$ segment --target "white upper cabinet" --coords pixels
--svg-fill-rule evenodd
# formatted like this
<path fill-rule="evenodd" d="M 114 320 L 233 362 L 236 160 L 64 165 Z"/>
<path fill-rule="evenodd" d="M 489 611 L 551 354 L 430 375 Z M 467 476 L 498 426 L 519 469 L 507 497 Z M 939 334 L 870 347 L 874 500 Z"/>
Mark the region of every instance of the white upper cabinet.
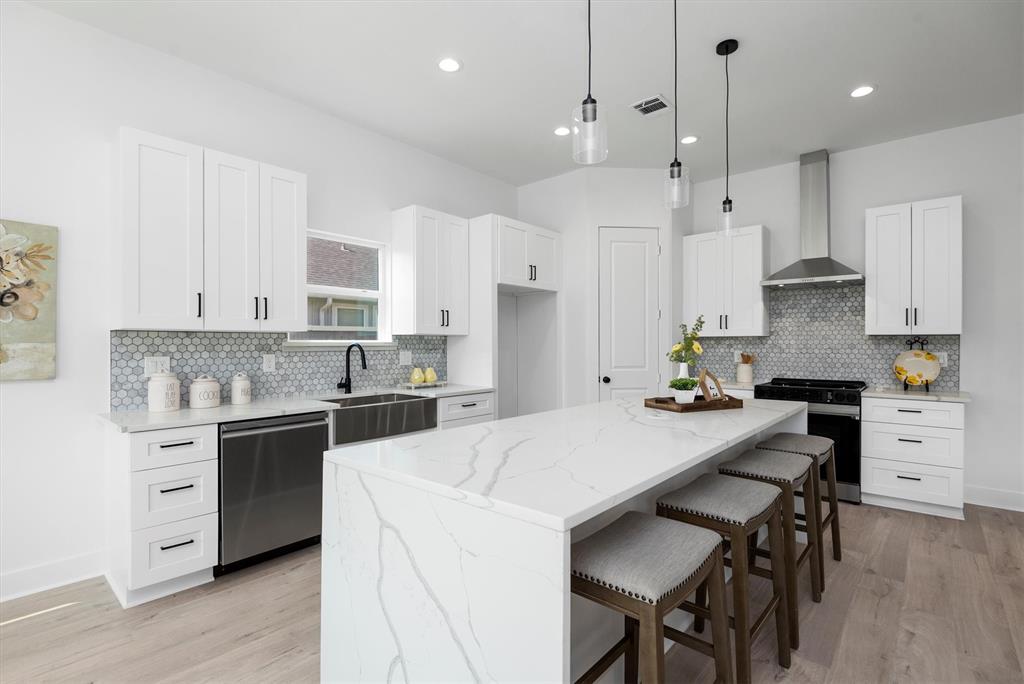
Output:
<path fill-rule="evenodd" d="M 119 318 L 113 327 L 128 329 L 202 330 L 204 309 L 203 148 L 132 129 L 123 129 L 121 135 L 121 239 L 115 242 L 115 249 L 121 252 L 114 265 L 121 271 Z"/>
<path fill-rule="evenodd" d="M 561 239 L 557 233 L 515 220 L 498 216 L 497 221 L 497 243 L 498 283 L 535 290 L 556 291 L 560 288 L 561 273 L 559 248 Z"/>
<path fill-rule="evenodd" d="M 944 198 L 866 210 L 865 246 L 865 334 L 960 334 L 962 330 L 962 201 L 960 196 Z"/>
<path fill-rule="evenodd" d="M 729 237 L 717 232 L 705 233 L 684 237 L 683 244 L 684 291 L 683 302 L 683 321 L 691 326 L 699 315 L 706 319 L 702 335 L 708 337 L 743 336 L 762 336 L 768 334 L 768 320 L 764 290 L 760 283 L 767 273 L 768 257 L 766 247 L 766 231 L 761 225 L 735 229 Z"/>
<path fill-rule="evenodd" d="M 305 287 L 306 177 L 302 174 L 127 128 L 121 130 L 122 235 L 114 247 L 121 251 L 115 262 L 123 274 L 121 301 L 114 329 L 305 331 Z"/>
<path fill-rule="evenodd" d="M 469 333 L 469 245 L 467 220 L 420 206 L 411 206 L 393 212 L 392 245 L 392 331 L 396 334 L 464 335 Z"/>

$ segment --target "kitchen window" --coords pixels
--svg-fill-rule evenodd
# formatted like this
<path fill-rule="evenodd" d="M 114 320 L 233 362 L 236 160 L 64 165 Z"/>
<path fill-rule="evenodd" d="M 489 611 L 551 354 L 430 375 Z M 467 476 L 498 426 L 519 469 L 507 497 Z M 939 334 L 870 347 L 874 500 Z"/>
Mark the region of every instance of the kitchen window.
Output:
<path fill-rule="evenodd" d="M 302 348 L 329 346 L 343 346 L 356 342 L 367 345 L 388 345 L 392 343 L 388 324 L 387 305 L 387 273 L 389 250 L 385 244 L 310 229 L 307 233 L 307 331 L 289 333 L 287 345 Z"/>

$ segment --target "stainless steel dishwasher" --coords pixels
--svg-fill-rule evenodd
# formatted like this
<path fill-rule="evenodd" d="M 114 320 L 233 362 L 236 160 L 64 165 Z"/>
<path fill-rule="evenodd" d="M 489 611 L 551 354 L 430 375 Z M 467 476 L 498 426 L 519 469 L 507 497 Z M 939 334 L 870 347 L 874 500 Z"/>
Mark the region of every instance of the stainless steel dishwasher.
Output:
<path fill-rule="evenodd" d="M 317 542 L 321 531 L 323 454 L 328 446 L 328 421 L 326 412 L 220 424 L 220 555 L 215 574 L 221 574 L 274 555 Z"/>

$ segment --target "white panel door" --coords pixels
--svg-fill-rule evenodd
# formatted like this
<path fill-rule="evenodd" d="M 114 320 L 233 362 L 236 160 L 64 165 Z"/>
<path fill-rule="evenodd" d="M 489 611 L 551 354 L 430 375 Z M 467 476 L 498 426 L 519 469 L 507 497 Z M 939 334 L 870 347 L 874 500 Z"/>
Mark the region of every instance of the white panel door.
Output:
<path fill-rule="evenodd" d="M 530 286 L 546 290 L 558 291 L 560 283 L 560 274 L 558 254 L 558 236 L 545 230 L 534 228 L 529 232 L 527 247 L 527 256 L 528 270 L 532 265 L 532 282 Z"/>
<path fill-rule="evenodd" d="M 441 255 L 440 244 L 445 216 L 432 210 L 421 208 L 417 210 L 416 227 L 416 321 L 417 334 L 444 334 L 443 321 L 444 316 L 439 272 L 442 267 L 438 259 Z"/>
<path fill-rule="evenodd" d="M 911 207 L 909 203 L 866 210 L 865 225 L 865 334 L 904 334 L 911 331 L 912 252 Z"/>
<path fill-rule="evenodd" d="M 915 334 L 933 335 L 962 333 L 962 209 L 961 196 L 912 203 L 911 211 L 912 237 L 912 300 L 911 325 Z"/>
<path fill-rule="evenodd" d="M 203 330 L 203 151 L 201 147 L 131 129 L 121 129 L 122 235 L 121 258 L 123 297 L 117 327 L 135 329 Z"/>
<path fill-rule="evenodd" d="M 726 334 L 730 336 L 755 336 L 767 334 L 764 295 L 760 282 L 764 277 L 763 242 L 763 229 L 759 227 L 737 229 L 731 237 L 723 238 L 725 245 L 723 260 L 725 270 L 722 281 L 724 306 L 722 323 Z"/>
<path fill-rule="evenodd" d="M 263 331 L 303 331 L 307 329 L 306 301 L 306 262 L 307 194 L 306 175 L 261 163 L 259 167 L 260 181 L 260 324 Z"/>
<path fill-rule="evenodd" d="M 204 151 L 204 297 L 204 315 L 206 328 L 212 330 L 259 330 L 261 313 L 260 296 L 259 163 L 211 150 Z"/>
<path fill-rule="evenodd" d="M 683 321 L 690 327 L 699 316 L 703 316 L 705 321 L 702 335 L 706 337 L 726 336 L 724 317 L 723 277 L 722 272 L 724 257 L 724 239 L 715 232 L 686 236 L 683 241 L 684 290 L 683 295 Z"/>
<path fill-rule="evenodd" d="M 658 228 L 633 228 L 599 227 L 599 328 L 600 396 L 602 400 L 630 396 L 653 396 L 660 388 L 659 366 L 661 359 L 658 341 L 659 293 Z"/>
<path fill-rule="evenodd" d="M 438 274 L 439 282 L 439 297 L 441 306 L 444 310 L 443 333 L 449 335 L 461 335 L 469 333 L 469 244 L 468 223 L 466 219 L 446 215 L 442 225 L 438 253 L 439 263 L 443 265 L 443 271 Z"/>
<path fill-rule="evenodd" d="M 498 283 L 530 287 L 532 283 L 529 277 L 529 270 L 527 257 L 529 237 L 531 226 L 503 217 L 498 217 Z"/>

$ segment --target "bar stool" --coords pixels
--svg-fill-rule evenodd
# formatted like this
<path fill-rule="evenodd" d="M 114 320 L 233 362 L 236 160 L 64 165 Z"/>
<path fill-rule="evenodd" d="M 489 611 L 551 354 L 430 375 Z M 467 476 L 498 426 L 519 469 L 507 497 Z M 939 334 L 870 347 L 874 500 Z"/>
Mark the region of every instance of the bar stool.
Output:
<path fill-rule="evenodd" d="M 812 458 L 816 465 L 812 473 L 816 490 L 815 498 L 819 523 L 818 540 L 819 565 L 821 572 L 821 587 L 825 589 L 824 572 L 824 534 L 826 529 L 831 527 L 832 537 L 832 554 L 835 561 L 840 562 L 842 558 L 836 474 L 836 465 L 834 455 L 834 440 L 822 436 L 783 432 L 775 434 L 767 440 L 756 445 L 756 448 L 801 454 Z M 820 466 L 825 466 L 827 487 L 828 491 L 827 496 L 821 496 Z M 827 515 L 822 515 L 821 501 L 828 501 L 829 511 Z M 806 524 L 802 525 L 798 522 L 796 529 L 806 531 Z M 798 520 L 805 517 L 797 514 Z"/>
<path fill-rule="evenodd" d="M 717 682 L 732 682 L 732 676 L 721 538 L 709 530 L 630 510 L 597 533 L 571 545 L 571 582 L 572 592 L 625 615 L 625 635 L 576 682 L 593 682 L 621 656 L 625 655 L 625 681 L 636 684 L 638 672 L 644 684 L 659 684 L 665 680 L 664 638 L 667 638 L 714 657 Z M 707 582 L 711 602 L 712 644 L 664 625 L 664 616 L 677 607 L 700 585 Z"/>
<path fill-rule="evenodd" d="M 706 474 L 686 486 L 660 497 L 657 503 L 658 515 L 712 530 L 723 536 L 732 551 L 731 565 L 734 600 L 734 617 L 730 617 L 730 622 L 735 631 L 737 681 L 744 684 L 751 681 L 751 643 L 773 613 L 775 617 L 779 665 L 790 668 L 790 651 L 785 580 L 786 573 L 783 546 L 781 491 L 778 487 L 764 483 L 716 474 Z M 773 595 L 763 611 L 751 624 L 750 618 L 749 573 L 772 579 Z M 757 567 L 755 556 L 748 556 L 748 539 L 767 523 L 768 528 L 771 570 Z M 695 615 L 694 629 L 701 633 L 707 610 L 704 606 L 704 587 L 698 587 L 696 606 L 685 603 L 679 607 Z"/>
<path fill-rule="evenodd" d="M 817 520 L 812 487 L 810 481 L 813 461 L 806 456 L 778 451 L 752 449 L 743 453 L 735 459 L 719 465 L 719 473 L 773 484 L 782 490 L 782 517 L 784 536 L 784 553 L 786 565 L 786 593 L 789 612 L 788 619 L 791 648 L 799 648 L 799 618 L 797 580 L 799 570 L 809 559 L 813 602 L 821 602 L 820 575 L 815 535 L 807 534 L 807 546 L 797 555 L 796 542 L 795 492 L 802 484 L 805 511 L 810 528 L 814 530 Z"/>

